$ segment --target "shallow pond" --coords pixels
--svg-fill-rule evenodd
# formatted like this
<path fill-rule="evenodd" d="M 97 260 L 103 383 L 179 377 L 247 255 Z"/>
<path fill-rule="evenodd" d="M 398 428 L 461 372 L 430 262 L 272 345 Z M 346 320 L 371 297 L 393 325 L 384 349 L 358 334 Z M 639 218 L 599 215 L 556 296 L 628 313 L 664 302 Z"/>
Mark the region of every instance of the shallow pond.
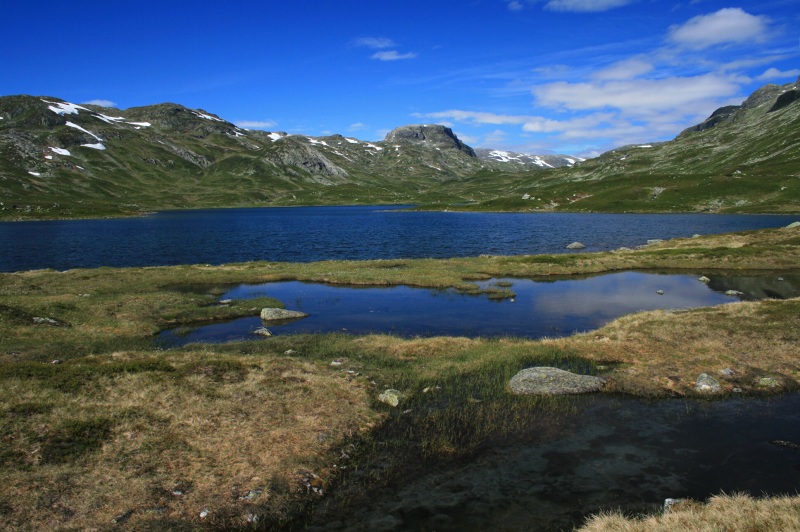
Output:
<path fill-rule="evenodd" d="M 699 275 L 620 272 L 591 277 L 540 280 L 520 279 L 495 279 L 478 284 L 484 287 L 499 286 L 516 294 L 510 299 L 491 299 L 485 295 L 468 295 L 452 290 L 433 290 L 403 286 L 362 288 L 295 282 L 281 282 L 258 285 L 241 285 L 223 294 L 220 299 L 244 299 L 267 296 L 283 301 L 287 309 L 304 311 L 309 317 L 278 325 L 266 325 L 273 334 L 322 333 L 344 331 L 354 334 L 394 334 L 406 337 L 421 336 L 515 337 L 534 338 L 564 336 L 576 332 L 594 329 L 620 316 L 642 310 L 691 308 L 716 305 L 744 299 L 783 298 L 800 296 L 800 274 L 776 273 L 752 275 L 715 273 L 707 284 L 698 281 Z M 264 325 L 257 316 L 227 322 L 165 331 L 158 337 L 162 345 L 175 346 L 195 342 L 223 342 L 255 338 L 254 331 Z M 741 295 L 725 295 L 728 290 L 740 291 Z"/>
<path fill-rule="evenodd" d="M 432 467 L 391 486 L 371 489 L 368 497 L 356 498 L 352 505 L 341 505 L 335 496 L 319 505 L 309 530 L 364 530 L 375 531 L 414 530 L 528 530 L 532 531 L 571 530 L 592 513 L 619 508 L 629 512 L 654 511 L 661 507 L 666 498 L 693 498 L 700 501 L 719 493 L 747 492 L 753 495 L 796 493 L 800 486 L 800 451 L 770 443 L 776 440 L 800 442 L 800 396 L 788 395 L 771 399 L 734 399 L 716 402 L 675 400 L 652 402 L 597 394 L 576 399 L 580 404 L 578 414 L 558 419 L 557 436 L 544 443 L 495 447 L 468 463 L 444 468 Z"/>

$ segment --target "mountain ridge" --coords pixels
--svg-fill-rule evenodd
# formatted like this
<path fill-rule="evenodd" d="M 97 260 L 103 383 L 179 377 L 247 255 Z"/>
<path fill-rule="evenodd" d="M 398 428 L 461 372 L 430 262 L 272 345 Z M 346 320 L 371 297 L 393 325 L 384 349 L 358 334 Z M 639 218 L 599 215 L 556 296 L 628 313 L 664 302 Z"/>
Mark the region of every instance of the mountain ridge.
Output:
<path fill-rule="evenodd" d="M 670 141 L 618 147 L 588 161 L 566 156 L 533 155 L 468 147 L 446 126 L 419 124 L 397 127 L 382 141 L 365 141 L 339 134 L 320 137 L 244 129 L 208 111 L 165 103 L 122 110 L 86 104 L 74 104 L 57 98 L 20 95 L 0 97 L 0 219 L 127 215 L 167 209 L 286 205 L 357 204 L 415 204 L 434 209 L 545 211 L 554 210 L 633 212 L 800 212 L 800 80 L 786 85 L 765 85 L 737 106 L 720 107 L 701 123 L 685 129 Z"/>

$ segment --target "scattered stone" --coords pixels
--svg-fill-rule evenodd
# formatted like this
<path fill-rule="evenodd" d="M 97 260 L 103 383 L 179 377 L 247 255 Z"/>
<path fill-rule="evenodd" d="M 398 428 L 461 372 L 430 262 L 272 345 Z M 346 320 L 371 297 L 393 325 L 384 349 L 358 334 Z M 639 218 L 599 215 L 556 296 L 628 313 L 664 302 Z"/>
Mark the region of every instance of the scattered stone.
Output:
<path fill-rule="evenodd" d="M 62 361 L 59 359 L 55 359 L 51 361 L 51 364 L 56 365 L 61 363 Z"/>
<path fill-rule="evenodd" d="M 734 387 L 732 390 L 733 393 L 741 393 L 743 392 L 742 388 L 738 387 Z"/>
<path fill-rule="evenodd" d="M 735 375 L 735 371 L 731 368 L 725 368 L 721 370 L 720 369 L 719 373 L 727 377 L 731 377 Z"/>
<path fill-rule="evenodd" d="M 699 238 L 703 235 L 697 234 L 693 234 L 691 238 L 696 239 L 694 238 Z"/>
<path fill-rule="evenodd" d="M 338 358 L 331 361 L 330 365 L 333 366 L 342 366 L 346 361 L 346 359 L 342 358 Z"/>
<path fill-rule="evenodd" d="M 797 221 L 792 223 L 785 227 L 788 229 L 800 228 L 800 221 Z"/>
<path fill-rule="evenodd" d="M 402 395 L 400 391 L 393 389 L 387 389 L 382 393 L 378 396 L 378 400 L 393 407 L 398 407 Z"/>
<path fill-rule="evenodd" d="M 722 389 L 720 384 L 715 378 L 711 376 L 706 373 L 701 373 L 698 377 L 695 384 L 695 391 L 703 393 L 719 393 Z"/>
<path fill-rule="evenodd" d="M 117 524 L 122 523 L 126 521 L 131 517 L 133 513 L 133 509 L 130 509 L 116 516 L 112 519 L 112 523 Z"/>
<path fill-rule="evenodd" d="M 800 450 L 800 444 L 784 440 L 770 440 L 769 443 L 773 445 L 798 450 Z"/>
<path fill-rule="evenodd" d="M 727 290 L 725 293 L 725 295 L 732 296 L 740 296 L 744 295 L 744 293 L 740 291 L 734 290 Z"/>
<path fill-rule="evenodd" d="M 662 290 L 658 290 L 655 292 L 659 295 L 664 295 L 664 291 Z"/>
<path fill-rule="evenodd" d="M 272 333 L 265 327 L 259 327 L 253 331 L 253 334 L 268 337 L 272 336 Z"/>
<path fill-rule="evenodd" d="M 46 317 L 33 317 L 32 319 L 35 324 L 43 324 L 53 326 L 58 326 L 62 323 L 52 318 Z"/>
<path fill-rule="evenodd" d="M 239 497 L 239 500 L 254 500 L 263 493 L 263 488 L 258 487 L 248 491 L 246 494 Z"/>
<path fill-rule="evenodd" d="M 647 241 L 647 245 L 651 245 L 658 244 L 664 242 L 664 240 L 662 239 L 648 239 Z"/>
<path fill-rule="evenodd" d="M 709 283 L 710 282 L 710 278 L 706 277 L 707 276 L 702 276 L 698 278 L 698 281 L 705 283 Z"/>
<path fill-rule="evenodd" d="M 262 308 L 260 315 L 261 320 L 266 321 L 271 321 L 295 319 L 303 318 L 308 316 L 308 314 L 298 311 L 289 310 L 278 308 Z"/>
<path fill-rule="evenodd" d="M 210 513 L 210 511 L 208 508 L 204 508 L 199 514 L 199 517 L 202 519 L 206 518 Z"/>
<path fill-rule="evenodd" d="M 301 484 L 305 487 L 307 493 L 313 493 L 322 497 L 324 484 L 321 478 L 314 473 L 306 470 L 300 470 L 298 472 Z"/>
<path fill-rule="evenodd" d="M 770 377 L 762 377 L 757 382 L 757 386 L 763 387 L 774 388 L 780 386 L 780 384 L 778 380 L 774 378 Z"/>
<path fill-rule="evenodd" d="M 229 305 L 232 303 L 232 299 L 224 299 L 217 302 L 221 305 Z"/>
<path fill-rule="evenodd" d="M 284 355 L 289 356 L 294 355 L 298 353 L 296 350 L 291 349 L 284 351 Z"/>
<path fill-rule="evenodd" d="M 586 246 L 580 242 L 576 241 L 566 246 L 566 250 L 567 249 L 573 250 L 584 249 Z"/>
<path fill-rule="evenodd" d="M 628 247 L 624 247 L 624 246 L 617 249 L 616 248 L 616 252 L 627 252 L 632 251 L 632 249 Z"/>
<path fill-rule="evenodd" d="M 685 500 L 683 499 L 667 498 L 664 502 L 663 509 L 664 513 L 666 513 L 670 512 L 673 507 L 678 504 Z"/>
<path fill-rule="evenodd" d="M 780 281 L 784 281 L 784 278 L 782 277 L 778 277 L 777 280 Z"/>
<path fill-rule="evenodd" d="M 587 375 L 581 375 L 551 367 L 535 367 L 525 369 L 517 373 L 509 382 L 509 388 L 513 394 L 534 394 L 547 395 L 578 394 L 598 391 L 607 383 L 603 378 Z"/>

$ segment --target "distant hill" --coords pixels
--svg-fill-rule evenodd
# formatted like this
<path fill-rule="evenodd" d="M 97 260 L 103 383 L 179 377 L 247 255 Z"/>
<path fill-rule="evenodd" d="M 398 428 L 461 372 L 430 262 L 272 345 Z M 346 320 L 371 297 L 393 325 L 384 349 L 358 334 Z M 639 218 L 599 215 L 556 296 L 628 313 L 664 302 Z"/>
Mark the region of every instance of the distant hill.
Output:
<path fill-rule="evenodd" d="M 800 212 L 800 80 L 786 85 L 766 85 L 755 92 L 740 105 L 720 108 L 701 123 L 686 129 L 673 140 L 660 143 L 645 143 L 620 147 L 566 169 L 558 169 L 515 182 L 506 196 L 488 200 L 479 207 L 483 209 L 617 211 L 644 212 L 648 211 L 745 212 Z"/>
<path fill-rule="evenodd" d="M 168 103 L 123 110 L 75 104 L 51 97 L 13 96 L 0 98 L 0 218 L 33 218 L 133 214 L 159 209 L 269 205 L 439 202 L 446 201 L 478 201 L 504 192 L 501 176 L 545 169 L 520 158 L 478 157 L 473 149 L 460 141 L 448 127 L 425 125 L 404 126 L 391 131 L 383 142 L 369 142 L 339 135 L 320 137 L 242 129 L 212 113 Z M 572 159 L 553 157 L 553 166 Z"/>
<path fill-rule="evenodd" d="M 88 105 L 77 105 L 52 97 L 14 96 L 0 97 L 0 219 L 121 215 L 168 209 L 247 206 L 412 203 L 435 209 L 546 211 L 551 210 L 636 212 L 800 212 L 800 81 L 785 85 L 765 85 L 738 106 L 721 107 L 705 121 L 685 130 L 672 141 L 624 146 L 587 160 L 561 155 L 532 155 L 468 147 L 449 128 L 438 125 L 406 125 L 391 131 L 383 141 L 370 142 L 339 135 L 320 137 L 242 129 L 210 112 L 169 103 L 120 110 Z"/>

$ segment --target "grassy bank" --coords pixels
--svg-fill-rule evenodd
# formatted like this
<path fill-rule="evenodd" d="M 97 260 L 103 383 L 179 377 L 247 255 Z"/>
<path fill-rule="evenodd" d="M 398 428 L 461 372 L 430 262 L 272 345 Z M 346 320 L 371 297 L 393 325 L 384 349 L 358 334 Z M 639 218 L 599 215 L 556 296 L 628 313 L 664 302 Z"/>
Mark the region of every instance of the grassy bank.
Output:
<path fill-rule="evenodd" d="M 423 460 L 457 460 L 468 456 L 493 438 L 521 435 L 571 408 L 570 399 L 515 398 L 505 393 L 505 382 L 519 369 L 539 363 L 604 375 L 611 390 L 642 395 L 693 395 L 696 375 L 731 368 L 734 373 L 720 378 L 725 392 L 770 393 L 794 389 L 800 381 L 800 300 L 769 301 L 676 312 L 649 312 L 623 317 L 591 333 L 555 340 L 440 338 L 404 339 L 390 336 L 306 335 L 220 345 L 196 345 L 164 352 L 153 343 L 154 335 L 163 328 L 258 314 L 261 307 L 281 304 L 268 299 L 218 302 L 219 295 L 232 285 L 292 279 L 356 285 L 408 285 L 478 291 L 475 279 L 588 274 L 627 269 L 687 269 L 713 275 L 715 269 L 797 269 L 800 265 L 800 229 L 777 229 L 663 242 L 640 249 L 601 253 L 436 260 L 403 260 L 299 264 L 255 263 L 209 266 L 23 272 L 0 275 L 0 516 L 9 527 L 42 529 L 104 527 L 120 522 L 135 528 L 220 528 L 236 526 L 279 526 L 303 515 L 308 503 L 347 477 L 341 472 L 358 469 L 377 482 L 397 474 L 392 468 L 364 471 L 370 455 L 417 441 L 395 465 L 411 456 Z M 394 409 L 377 401 L 377 395 L 389 387 L 402 392 L 401 407 Z M 507 287 L 493 287 L 496 297 L 510 296 Z"/>

